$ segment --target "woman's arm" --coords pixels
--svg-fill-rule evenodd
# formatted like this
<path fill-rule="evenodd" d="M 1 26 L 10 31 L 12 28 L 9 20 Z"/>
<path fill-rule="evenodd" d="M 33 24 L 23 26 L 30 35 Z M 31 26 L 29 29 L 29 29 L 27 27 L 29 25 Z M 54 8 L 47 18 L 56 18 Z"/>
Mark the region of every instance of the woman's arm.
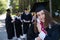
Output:
<path fill-rule="evenodd" d="M 41 29 L 42 28 L 40 23 L 38 22 L 37 21 L 37 26 L 39 33 L 39 34 L 37 38 L 39 38 L 43 40 L 44 40 L 44 39 L 46 35 Z"/>

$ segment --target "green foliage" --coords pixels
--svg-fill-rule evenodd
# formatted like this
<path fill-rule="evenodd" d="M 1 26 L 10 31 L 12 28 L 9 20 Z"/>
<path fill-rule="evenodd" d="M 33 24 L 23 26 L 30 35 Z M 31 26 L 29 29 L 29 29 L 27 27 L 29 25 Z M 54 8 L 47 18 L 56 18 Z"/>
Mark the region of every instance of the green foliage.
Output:
<path fill-rule="evenodd" d="M 30 8 L 28 7 L 33 6 L 34 3 L 38 1 L 39 2 L 48 2 L 50 1 L 48 0 L 9 0 L 11 1 L 10 4 L 15 12 L 16 8 L 17 10 L 22 11 L 23 11 L 24 8 Z M 60 0 L 50 0 L 52 1 L 52 5 L 53 13 L 55 9 L 60 9 L 60 2 L 59 4 Z M 48 4 L 49 7 L 49 2 Z M 48 9 L 48 8 L 47 7 L 47 9 Z"/>
<path fill-rule="evenodd" d="M 4 11 L 5 13 L 5 9 L 7 8 L 7 0 L 0 0 L 0 13 L 1 15 Z"/>
<path fill-rule="evenodd" d="M 39 2 L 44 2 L 44 0 L 39 0 Z"/>

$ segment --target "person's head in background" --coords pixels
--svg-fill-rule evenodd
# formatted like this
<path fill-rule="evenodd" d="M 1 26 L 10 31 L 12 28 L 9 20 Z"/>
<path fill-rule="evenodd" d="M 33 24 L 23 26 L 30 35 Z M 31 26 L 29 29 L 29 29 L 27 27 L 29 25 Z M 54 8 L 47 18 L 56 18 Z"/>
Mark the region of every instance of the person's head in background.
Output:
<path fill-rule="evenodd" d="M 29 10 L 26 8 L 25 7 L 24 12 L 25 14 L 29 14 Z"/>
<path fill-rule="evenodd" d="M 7 11 L 7 15 L 10 15 L 11 13 L 10 9 L 5 10 Z"/>
<path fill-rule="evenodd" d="M 10 9 L 5 10 L 9 13 L 11 13 Z"/>
<path fill-rule="evenodd" d="M 16 16 L 20 16 L 21 15 L 19 11 L 16 11 Z"/>
<path fill-rule="evenodd" d="M 36 14 L 36 12 L 31 12 L 32 16 L 35 16 Z"/>

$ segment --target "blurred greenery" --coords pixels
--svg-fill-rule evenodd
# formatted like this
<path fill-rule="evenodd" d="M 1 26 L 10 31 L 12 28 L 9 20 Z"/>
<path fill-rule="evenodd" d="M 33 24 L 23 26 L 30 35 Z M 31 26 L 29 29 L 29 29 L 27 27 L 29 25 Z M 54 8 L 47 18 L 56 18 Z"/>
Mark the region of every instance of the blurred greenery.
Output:
<path fill-rule="evenodd" d="M 33 5 L 34 3 L 38 1 L 39 2 L 48 2 L 50 1 L 48 0 L 10 0 L 10 5 L 12 8 L 12 12 L 15 13 L 17 11 L 21 11 L 22 12 L 25 8 L 30 9 Z M 8 0 L 0 0 L 0 13 L 1 15 L 4 11 L 5 12 L 6 9 L 7 7 L 8 2 L 7 4 Z M 59 9 L 60 11 L 60 0 L 52 0 L 52 5 L 53 15 L 55 11 L 55 10 Z M 48 4 L 47 6 L 49 6 L 49 2 Z M 47 8 L 48 10 L 48 7 Z"/>
<path fill-rule="evenodd" d="M 4 13 L 7 7 L 7 0 L 0 0 L 0 14 Z"/>
<path fill-rule="evenodd" d="M 38 1 L 39 2 L 48 2 L 50 0 L 10 0 L 10 6 L 12 6 L 12 8 L 13 12 L 18 11 L 16 10 L 23 11 L 23 9 L 28 8 L 29 10 L 29 6 L 31 9 L 31 7 L 34 3 Z M 7 1 L 9 0 L 0 0 L 0 15 L 7 7 Z M 59 9 L 60 11 L 60 2 L 59 4 L 60 0 L 52 0 L 52 6 L 53 12 L 57 9 Z"/>
<path fill-rule="evenodd" d="M 9 6 L 11 6 L 12 10 L 11 10 L 13 12 L 14 15 L 16 11 L 20 11 L 20 12 L 23 12 L 24 9 L 27 8 L 27 9 L 30 9 L 33 5 L 36 2 L 48 2 L 47 8 L 49 10 L 49 0 L 10 0 L 10 5 Z M 56 10 L 59 10 L 59 13 L 60 13 L 60 0 L 51 0 L 52 1 L 52 13 L 53 15 L 52 16 L 54 16 L 54 14 Z M 4 13 L 7 8 L 7 5 L 8 5 L 8 0 L 0 0 L 0 14 Z M 58 18 L 57 19 L 55 18 L 54 19 L 56 19 L 57 21 L 60 20 L 59 18 L 60 18 L 60 17 Z M 58 20 L 57 19 L 58 19 Z"/>
<path fill-rule="evenodd" d="M 13 13 L 17 11 L 20 11 L 21 12 L 26 8 L 30 9 L 33 5 L 35 2 L 48 2 L 48 4 L 46 8 L 47 8 L 49 12 L 49 0 L 11 0 L 10 4 L 12 7 L 12 9 Z M 57 9 L 58 10 L 60 11 L 60 0 L 51 0 L 52 4 L 52 17 Z M 54 17 L 54 20 L 58 21 L 59 23 L 60 21 L 60 17 L 56 17 L 58 18 Z"/>

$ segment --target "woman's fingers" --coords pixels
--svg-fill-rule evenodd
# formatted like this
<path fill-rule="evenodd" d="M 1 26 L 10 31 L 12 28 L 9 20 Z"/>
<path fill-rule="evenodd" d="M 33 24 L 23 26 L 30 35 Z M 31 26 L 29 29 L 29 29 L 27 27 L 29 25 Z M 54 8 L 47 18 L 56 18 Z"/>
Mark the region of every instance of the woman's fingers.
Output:
<path fill-rule="evenodd" d="M 37 37 L 37 40 L 41 40 L 41 38 L 39 37 Z"/>
<path fill-rule="evenodd" d="M 37 27 L 39 32 L 41 32 L 41 27 L 40 23 L 37 23 Z"/>

